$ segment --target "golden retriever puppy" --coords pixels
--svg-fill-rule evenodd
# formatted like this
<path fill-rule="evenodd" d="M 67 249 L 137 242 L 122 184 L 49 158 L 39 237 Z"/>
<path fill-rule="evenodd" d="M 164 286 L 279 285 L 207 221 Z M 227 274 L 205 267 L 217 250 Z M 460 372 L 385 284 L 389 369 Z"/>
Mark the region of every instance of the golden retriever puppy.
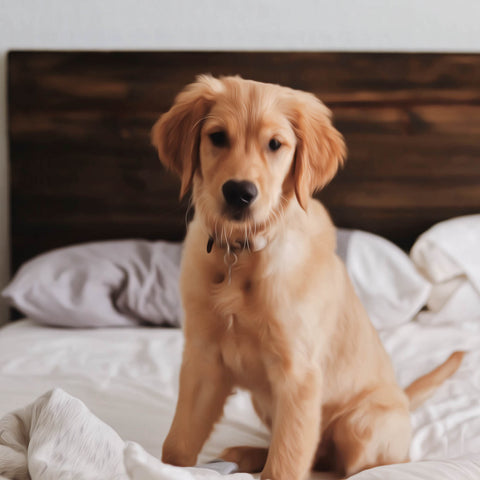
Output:
<path fill-rule="evenodd" d="M 407 461 L 411 432 L 409 408 L 455 371 L 461 360 L 461 354 L 454 354 L 445 364 L 404 391 L 396 383 L 392 365 L 351 284 L 344 266 L 336 254 L 336 231 L 325 209 L 311 194 L 329 182 L 343 162 L 347 151 L 341 134 L 332 126 L 330 111 L 312 94 L 234 77 L 201 76 L 178 95 L 173 107 L 156 122 L 151 135 L 162 162 L 180 176 L 182 197 L 191 189 L 195 215 L 188 229 L 182 263 L 181 288 L 185 316 L 184 325 L 185 338 L 178 403 L 172 425 L 163 447 L 163 461 L 182 466 L 194 465 L 199 452 L 221 414 L 226 399 L 236 385 L 249 390 L 258 415 L 272 431 L 269 450 L 244 446 L 227 449 L 221 457 L 238 463 L 242 471 L 262 471 L 262 480 L 305 480 L 312 466 L 336 468 L 348 475 L 376 465 Z"/>

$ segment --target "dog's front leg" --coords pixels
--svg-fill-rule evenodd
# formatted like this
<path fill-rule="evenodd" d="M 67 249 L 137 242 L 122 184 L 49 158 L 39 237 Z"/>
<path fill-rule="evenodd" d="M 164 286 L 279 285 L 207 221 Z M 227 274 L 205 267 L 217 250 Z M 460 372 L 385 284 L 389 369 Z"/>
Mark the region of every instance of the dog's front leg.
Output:
<path fill-rule="evenodd" d="M 224 403 L 232 388 L 231 381 L 227 373 L 222 365 L 216 352 L 211 346 L 203 348 L 187 341 L 185 346 L 180 376 L 179 395 L 175 415 L 169 432 L 163 446 L 162 458 L 164 462 L 179 466 L 191 466 L 195 464 L 199 452 L 211 432 L 214 424 L 222 414 Z"/>
<path fill-rule="evenodd" d="M 266 464 L 261 476 L 261 480 L 304 480 L 309 474 L 318 444 L 320 435 L 321 410 L 320 389 L 321 391 L 320 379 L 319 375 L 307 374 L 301 380 L 287 381 L 282 384 L 275 393 L 275 409 L 272 430 L 272 438 Z"/>

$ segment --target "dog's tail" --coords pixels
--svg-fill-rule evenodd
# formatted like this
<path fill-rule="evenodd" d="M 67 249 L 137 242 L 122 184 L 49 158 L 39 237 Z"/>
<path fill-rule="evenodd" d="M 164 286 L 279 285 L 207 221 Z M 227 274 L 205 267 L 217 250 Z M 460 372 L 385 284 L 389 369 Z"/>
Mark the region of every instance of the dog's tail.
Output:
<path fill-rule="evenodd" d="M 430 396 L 437 387 L 441 385 L 444 381 L 455 373 L 459 367 L 466 352 L 456 351 L 446 361 L 432 371 L 421 377 L 416 380 L 405 389 L 405 392 L 410 402 L 410 410 L 414 410 Z"/>

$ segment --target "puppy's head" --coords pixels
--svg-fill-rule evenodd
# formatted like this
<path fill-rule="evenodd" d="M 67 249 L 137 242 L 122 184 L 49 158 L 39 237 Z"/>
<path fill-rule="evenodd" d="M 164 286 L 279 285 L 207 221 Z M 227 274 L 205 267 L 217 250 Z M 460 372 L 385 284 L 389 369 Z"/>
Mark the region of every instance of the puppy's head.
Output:
<path fill-rule="evenodd" d="M 329 110 L 314 95 L 280 86 L 246 80 L 236 77 L 214 78 L 210 76 L 200 76 L 195 83 L 188 86 L 178 95 L 172 108 L 157 121 L 152 132 L 152 140 L 158 151 L 161 161 L 181 177 L 181 197 L 193 186 L 193 200 L 197 211 L 212 230 L 217 230 L 217 226 L 227 227 L 227 231 L 245 231 L 249 228 L 262 229 L 276 219 L 288 202 L 296 198 L 302 208 L 307 209 L 308 199 L 316 189 L 321 188 L 331 180 L 345 156 L 345 147 L 342 136 L 332 125 Z"/>

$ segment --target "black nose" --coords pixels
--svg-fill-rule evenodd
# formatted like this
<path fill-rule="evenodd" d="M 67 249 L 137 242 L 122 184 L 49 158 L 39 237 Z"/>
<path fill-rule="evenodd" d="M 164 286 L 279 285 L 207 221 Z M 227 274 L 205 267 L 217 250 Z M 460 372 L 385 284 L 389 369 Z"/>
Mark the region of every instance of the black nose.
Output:
<path fill-rule="evenodd" d="M 258 194 L 258 190 L 254 183 L 247 181 L 240 181 L 230 180 L 222 185 L 222 191 L 226 202 L 229 206 L 237 208 L 246 208 L 254 201 Z"/>

